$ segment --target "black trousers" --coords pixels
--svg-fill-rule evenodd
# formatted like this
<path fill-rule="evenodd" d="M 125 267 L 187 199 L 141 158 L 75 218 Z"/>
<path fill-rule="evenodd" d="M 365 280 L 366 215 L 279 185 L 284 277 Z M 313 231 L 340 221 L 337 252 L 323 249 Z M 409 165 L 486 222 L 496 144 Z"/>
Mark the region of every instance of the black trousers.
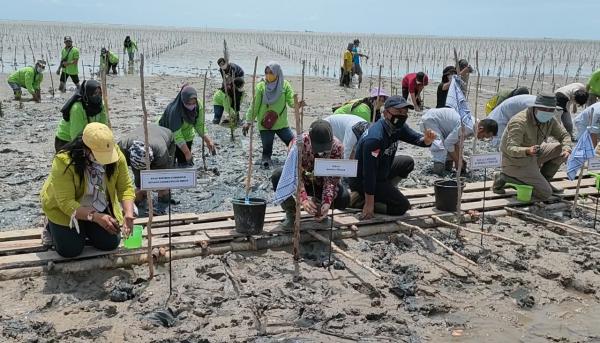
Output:
<path fill-rule="evenodd" d="M 396 156 L 393 161 L 388 178 L 385 180 L 377 180 L 375 190 L 375 202 L 386 204 L 387 208 L 387 214 L 392 215 L 403 215 L 411 206 L 409 201 L 400 191 L 397 186 L 397 182 L 392 182 L 402 178 L 406 178 L 414 168 L 414 160 L 409 156 Z M 361 178 L 350 178 L 349 183 L 351 190 L 361 193 L 364 197 L 364 192 L 363 183 Z"/>
<path fill-rule="evenodd" d="M 348 189 L 340 182 L 338 184 L 337 195 L 332 204 L 331 208 L 340 210 L 344 209 L 348 207 L 350 202 L 350 195 Z M 312 185 L 305 184 L 305 189 L 308 195 L 315 197 L 320 200 L 322 197 L 322 187 L 314 187 L 314 191 Z M 273 189 L 275 191 L 282 173 L 283 169 L 281 166 L 273 171 L 271 178 Z"/>
<path fill-rule="evenodd" d="M 181 149 L 177 146 L 176 148 L 175 155 L 175 165 L 183 164 L 187 163 L 185 156 L 185 155 Z M 191 152 L 193 141 L 189 141 L 185 143 L 187 144 L 187 145 Z"/>
<path fill-rule="evenodd" d="M 49 221 L 49 229 L 51 233 L 55 250 L 60 256 L 68 258 L 75 257 L 81 254 L 84 248 L 85 244 L 87 238 L 92 246 L 100 250 L 106 251 L 110 251 L 118 248 L 120 241 L 120 234 L 115 235 L 111 234 L 94 222 L 79 220 L 80 233 L 77 233 L 76 229 L 72 229 L 67 226 L 59 225 Z"/>
<path fill-rule="evenodd" d="M 402 97 L 406 99 L 408 102 L 409 98 L 409 88 L 404 88 L 403 86 L 402 91 Z M 421 102 L 420 98 L 417 98 L 417 104 L 412 104 L 415 105 L 421 106 Z"/>
<path fill-rule="evenodd" d="M 80 82 L 78 75 L 70 75 L 66 74 L 64 71 L 61 73 L 60 80 L 62 82 L 66 82 L 70 76 L 74 84 L 79 85 L 79 80 Z"/>

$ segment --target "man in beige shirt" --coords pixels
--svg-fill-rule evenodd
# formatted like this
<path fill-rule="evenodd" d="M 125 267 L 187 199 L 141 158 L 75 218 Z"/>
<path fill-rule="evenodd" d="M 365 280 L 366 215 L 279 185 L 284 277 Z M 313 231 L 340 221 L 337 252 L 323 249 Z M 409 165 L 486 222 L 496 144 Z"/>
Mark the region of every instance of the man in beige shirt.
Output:
<path fill-rule="evenodd" d="M 555 112 L 561 110 L 556 104 L 556 97 L 552 94 L 538 95 L 533 106 L 515 115 L 509 122 L 501 141 L 502 163 L 502 172 L 496 175 L 494 180 L 493 191 L 498 194 L 503 194 L 505 183 L 510 182 L 533 186 L 533 198 L 541 201 L 546 200 L 554 193 L 559 193 L 563 191 L 553 186 L 549 182 L 571 153 L 570 136 L 565 129 L 555 117 Z M 546 142 L 551 136 L 558 142 L 554 143 Z"/>
<path fill-rule="evenodd" d="M 560 117 L 563 125 L 572 138 L 572 141 L 575 141 L 573 130 L 572 114 L 577 113 L 577 105 L 584 106 L 588 100 L 589 95 L 584 84 L 580 83 L 571 83 L 557 89 L 555 93 L 557 101 L 557 105 L 562 108 L 562 113 Z"/>

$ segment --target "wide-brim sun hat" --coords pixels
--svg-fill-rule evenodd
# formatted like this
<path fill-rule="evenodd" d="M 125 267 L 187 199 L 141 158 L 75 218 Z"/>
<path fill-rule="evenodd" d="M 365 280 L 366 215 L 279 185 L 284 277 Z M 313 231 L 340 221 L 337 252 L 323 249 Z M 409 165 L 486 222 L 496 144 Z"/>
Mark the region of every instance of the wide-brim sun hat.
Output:
<path fill-rule="evenodd" d="M 118 161 L 119 157 L 112 131 L 104 124 L 95 122 L 93 123 L 87 124 L 83 132 L 82 138 L 85 145 L 91 150 L 94 157 L 97 162 L 105 165 L 114 163 Z"/>

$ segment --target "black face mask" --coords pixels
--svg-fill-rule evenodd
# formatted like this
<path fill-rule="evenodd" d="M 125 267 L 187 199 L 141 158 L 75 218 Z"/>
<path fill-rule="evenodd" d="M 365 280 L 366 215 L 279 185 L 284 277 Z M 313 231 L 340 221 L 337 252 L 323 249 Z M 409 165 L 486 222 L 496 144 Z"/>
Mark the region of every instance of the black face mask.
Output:
<path fill-rule="evenodd" d="M 394 116 L 391 118 L 391 122 L 396 129 L 399 129 L 403 127 L 407 119 L 407 117 L 405 116 Z"/>
<path fill-rule="evenodd" d="M 93 95 L 88 97 L 88 102 L 90 105 L 97 106 L 102 104 L 102 96 L 100 95 Z"/>

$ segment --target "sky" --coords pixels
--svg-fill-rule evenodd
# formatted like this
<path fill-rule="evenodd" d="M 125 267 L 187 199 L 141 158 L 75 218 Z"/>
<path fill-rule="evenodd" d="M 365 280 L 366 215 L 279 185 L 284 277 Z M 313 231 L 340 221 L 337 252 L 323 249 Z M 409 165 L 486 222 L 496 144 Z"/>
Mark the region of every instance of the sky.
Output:
<path fill-rule="evenodd" d="M 363 0 L 303 0 L 299 1 L 281 0 L 230 0 L 226 1 L 142 0 L 22 0 L 18 1 L 3 1 L 0 19 L 10 20 L 62 21 L 73 22 L 210 28 L 306 31 L 360 33 L 481 37 L 583 39 L 597 40 L 600 8 L 600 0 L 464 0 L 460 1 L 440 0 L 418 0 L 414 1 L 386 0 L 373 1 Z"/>

